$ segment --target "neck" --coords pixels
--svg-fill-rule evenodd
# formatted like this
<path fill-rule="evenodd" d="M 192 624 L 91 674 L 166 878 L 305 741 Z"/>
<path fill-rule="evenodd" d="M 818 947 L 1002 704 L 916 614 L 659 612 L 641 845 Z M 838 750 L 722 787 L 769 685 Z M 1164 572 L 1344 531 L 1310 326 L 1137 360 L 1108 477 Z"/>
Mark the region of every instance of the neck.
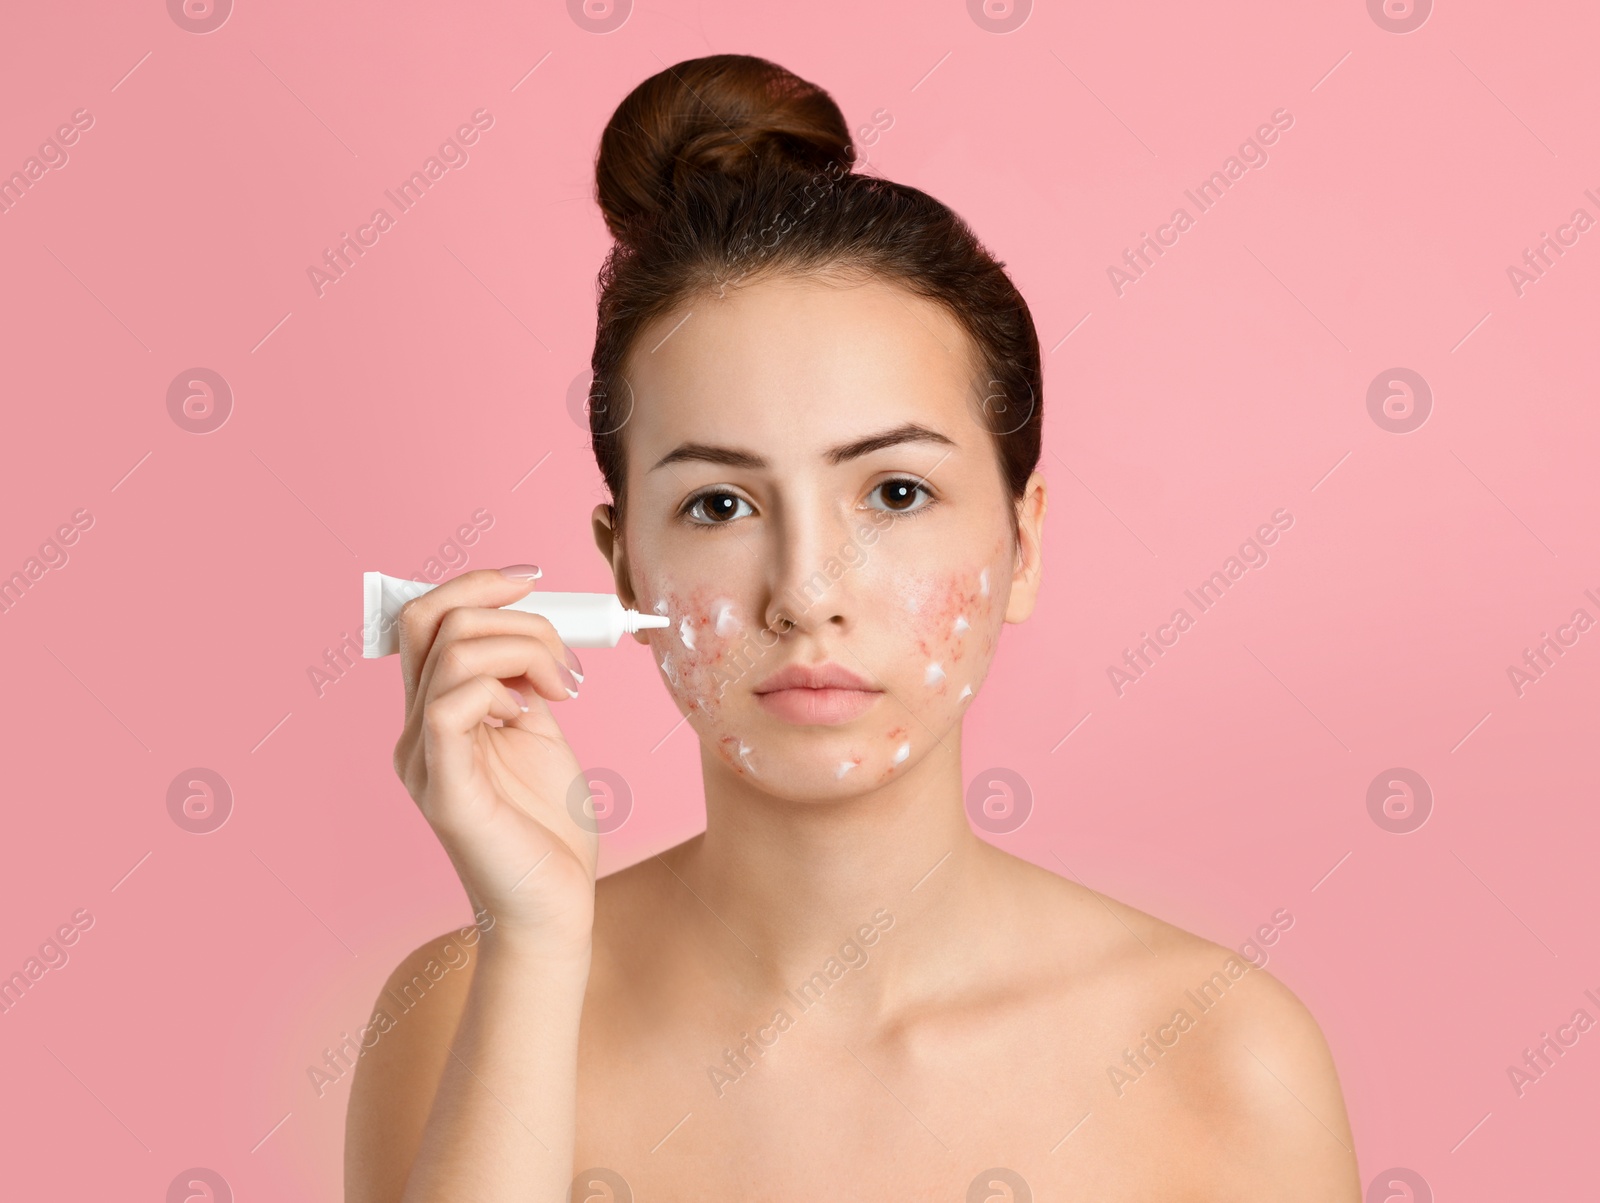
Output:
<path fill-rule="evenodd" d="M 707 830 L 670 866 L 688 889 L 683 892 L 686 927 L 729 953 L 718 959 L 753 993 L 779 995 L 826 968 L 830 956 L 852 973 L 863 961 L 874 967 L 859 977 L 850 994 L 870 1010 L 881 1011 L 918 996 L 944 978 L 947 959 L 969 955 L 994 907 L 986 904 L 999 854 L 972 832 L 966 817 L 960 766 L 960 724 L 913 765 L 870 792 L 839 801 L 792 800 L 767 793 L 760 779 L 741 775 L 709 753 L 702 756 L 706 786 Z"/>

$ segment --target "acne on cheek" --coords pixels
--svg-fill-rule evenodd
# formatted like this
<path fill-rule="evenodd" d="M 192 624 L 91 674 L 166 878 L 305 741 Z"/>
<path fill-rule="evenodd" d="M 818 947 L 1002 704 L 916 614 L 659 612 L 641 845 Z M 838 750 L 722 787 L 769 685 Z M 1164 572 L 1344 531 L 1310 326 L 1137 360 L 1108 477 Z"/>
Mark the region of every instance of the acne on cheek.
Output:
<path fill-rule="evenodd" d="M 669 627 L 650 630 L 649 638 L 655 659 L 683 712 L 692 720 L 697 714 L 708 723 L 718 720 L 725 691 L 742 682 L 753 683 L 769 670 L 762 657 L 778 643 L 774 635 L 763 642 L 746 609 L 730 597 L 703 589 L 681 591 L 665 585 L 646 592 L 651 612 L 671 618 Z M 712 745 L 717 757 L 738 774 L 761 778 L 761 753 L 739 734 L 720 734 Z"/>
<path fill-rule="evenodd" d="M 753 671 L 763 646 L 752 636 L 738 604 L 728 597 L 697 590 L 684 594 L 668 588 L 655 592 L 650 611 L 670 617 L 671 625 L 650 631 L 650 641 L 656 661 L 680 705 L 691 717 L 697 712 L 710 720 L 718 714 L 723 691 L 735 680 Z M 741 756 L 736 745 L 725 757 L 735 765 L 748 762 L 748 755 Z"/>
<path fill-rule="evenodd" d="M 918 659 L 922 667 L 922 686 L 941 694 L 958 688 L 961 701 L 971 700 L 975 670 L 980 670 L 994 650 L 996 633 L 993 618 L 997 596 L 991 586 L 993 568 L 985 565 L 975 573 L 949 578 L 924 592 L 915 609 L 914 627 Z"/>
<path fill-rule="evenodd" d="M 709 722 L 717 719 L 724 690 L 742 679 L 758 680 L 765 670 L 761 660 L 772 647 L 761 642 L 736 601 L 698 588 L 685 594 L 668 587 L 648 593 L 650 611 L 670 617 L 672 625 L 649 632 L 655 658 L 681 707 L 692 719 L 697 712 Z M 988 660 L 994 651 L 997 633 L 994 615 L 999 597 L 994 585 L 1004 543 L 979 570 L 930 577 L 901 584 L 919 667 L 915 680 L 923 698 L 952 696 L 961 708 L 971 701 Z M 913 738 L 908 725 L 897 725 L 884 734 L 884 752 L 853 750 L 835 766 L 835 779 L 844 779 L 870 758 L 884 766 L 877 779 L 889 779 L 911 755 Z M 715 745 L 717 756 L 738 773 L 759 777 L 759 753 L 737 734 L 720 735 Z"/>
<path fill-rule="evenodd" d="M 905 589 L 905 605 L 912 615 L 912 630 L 920 666 L 921 698 L 948 698 L 953 692 L 955 704 L 962 709 L 971 701 L 996 645 L 997 628 L 994 618 L 1000 597 L 994 586 L 999 558 L 1005 546 L 1002 542 L 988 564 L 969 572 L 911 582 Z M 909 725 L 897 725 L 884 733 L 888 763 L 877 779 L 888 780 L 911 755 L 913 736 Z M 840 777 L 849 771 L 843 763 L 839 767 Z M 905 701 L 912 704 L 915 693 Z"/>

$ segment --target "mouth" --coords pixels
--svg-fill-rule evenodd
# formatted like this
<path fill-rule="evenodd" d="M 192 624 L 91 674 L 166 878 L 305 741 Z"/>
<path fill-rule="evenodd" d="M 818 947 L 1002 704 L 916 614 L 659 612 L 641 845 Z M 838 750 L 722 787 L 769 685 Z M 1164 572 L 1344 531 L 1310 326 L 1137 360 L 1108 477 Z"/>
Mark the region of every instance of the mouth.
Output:
<path fill-rule="evenodd" d="M 832 687 L 813 689 L 800 686 L 757 693 L 757 701 L 768 714 L 799 725 L 837 725 L 852 721 L 862 716 L 882 697 L 881 691 Z"/>
<path fill-rule="evenodd" d="M 830 662 L 814 666 L 792 664 L 769 676 L 755 688 L 756 699 L 768 714 L 801 725 L 836 725 L 852 721 L 868 711 L 880 698 L 883 691 L 861 677 L 837 664 Z"/>

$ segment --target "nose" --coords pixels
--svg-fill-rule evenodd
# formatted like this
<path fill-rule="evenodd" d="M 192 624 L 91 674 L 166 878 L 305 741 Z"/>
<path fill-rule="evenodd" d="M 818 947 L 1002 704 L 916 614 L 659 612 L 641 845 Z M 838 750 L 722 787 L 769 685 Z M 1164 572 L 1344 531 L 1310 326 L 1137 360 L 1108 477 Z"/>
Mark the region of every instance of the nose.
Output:
<path fill-rule="evenodd" d="M 789 492 L 776 507 L 776 544 L 767 550 L 773 558 L 765 620 L 769 628 L 781 635 L 814 634 L 831 627 L 848 632 L 853 606 L 847 556 L 860 550 L 850 539 L 849 513 L 837 510 L 814 489 L 802 495 L 798 490 Z"/>

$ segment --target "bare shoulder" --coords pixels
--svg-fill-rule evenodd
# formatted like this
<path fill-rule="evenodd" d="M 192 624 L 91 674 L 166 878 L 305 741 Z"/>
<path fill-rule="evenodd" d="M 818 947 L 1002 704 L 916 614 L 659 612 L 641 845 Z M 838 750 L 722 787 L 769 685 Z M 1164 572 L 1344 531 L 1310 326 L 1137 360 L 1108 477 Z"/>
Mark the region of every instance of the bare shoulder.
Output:
<path fill-rule="evenodd" d="M 1182 1076 L 1191 1099 L 1204 1108 L 1208 1128 L 1225 1152 L 1212 1166 L 1218 1189 L 1233 1197 L 1248 1197 L 1255 1191 L 1291 1192 L 1296 1198 L 1352 1203 L 1361 1197 L 1353 1140 L 1336 1068 L 1326 1038 L 1309 1009 L 1282 980 L 1236 951 L 1187 933 L 1173 947 L 1174 966 L 1186 983 L 1184 1001 L 1190 1032 L 1175 1031 L 1174 1038 L 1200 1036 Z"/>
<path fill-rule="evenodd" d="M 1137 1095 L 1169 1119 L 1168 1131 L 1192 1133 L 1196 1154 L 1190 1165 L 1209 1179 L 1218 1197 L 1254 1197 L 1270 1194 L 1335 1203 L 1359 1203 L 1360 1189 L 1353 1142 L 1337 1072 L 1327 1041 L 1312 1013 L 1287 985 L 1243 952 L 1225 947 L 1053 873 L 1053 883 L 1033 885 L 1051 899 L 1047 909 L 1064 934 L 1060 947 L 1073 950 L 1080 983 L 1069 1006 L 1092 1009 L 1104 1022 L 1106 1090 L 1118 1099 Z"/>
<path fill-rule="evenodd" d="M 370 1019 L 359 1035 L 360 1049 L 347 1112 L 344 1165 L 346 1203 L 390 1203 L 401 1198 L 465 1004 L 477 958 L 480 929 L 470 925 L 439 936 L 417 947 L 400 961 L 380 990 Z"/>

